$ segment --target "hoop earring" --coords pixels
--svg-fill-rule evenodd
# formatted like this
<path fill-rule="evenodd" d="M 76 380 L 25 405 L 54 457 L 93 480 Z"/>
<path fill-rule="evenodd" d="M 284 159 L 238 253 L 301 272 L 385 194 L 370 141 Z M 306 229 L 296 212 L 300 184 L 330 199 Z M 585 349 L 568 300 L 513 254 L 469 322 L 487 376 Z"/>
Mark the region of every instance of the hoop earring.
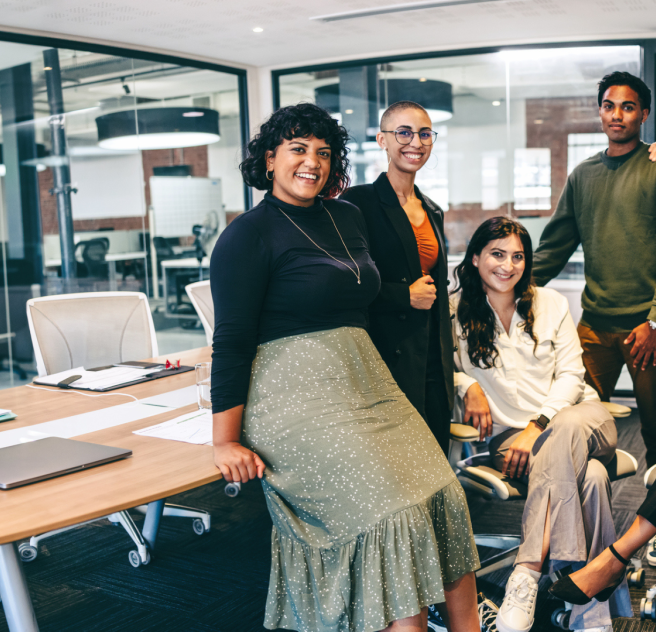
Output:
<path fill-rule="evenodd" d="M 268 169 L 265 173 L 266 180 L 273 181 L 275 177 L 274 171 L 273 170 L 269 172 Z M 271 177 L 269 179 L 269 173 L 271 173 Z"/>

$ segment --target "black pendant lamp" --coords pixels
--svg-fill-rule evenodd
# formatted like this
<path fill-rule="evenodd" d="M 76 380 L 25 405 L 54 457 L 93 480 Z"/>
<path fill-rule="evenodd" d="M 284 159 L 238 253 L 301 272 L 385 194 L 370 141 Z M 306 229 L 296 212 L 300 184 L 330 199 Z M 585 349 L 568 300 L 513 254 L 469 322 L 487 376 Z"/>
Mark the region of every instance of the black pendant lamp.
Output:
<path fill-rule="evenodd" d="M 177 148 L 207 145 L 220 140 L 218 111 L 206 108 L 182 107 L 161 107 L 124 110 L 103 115 L 96 118 L 99 146 L 106 149 L 123 150 L 141 150 Z"/>

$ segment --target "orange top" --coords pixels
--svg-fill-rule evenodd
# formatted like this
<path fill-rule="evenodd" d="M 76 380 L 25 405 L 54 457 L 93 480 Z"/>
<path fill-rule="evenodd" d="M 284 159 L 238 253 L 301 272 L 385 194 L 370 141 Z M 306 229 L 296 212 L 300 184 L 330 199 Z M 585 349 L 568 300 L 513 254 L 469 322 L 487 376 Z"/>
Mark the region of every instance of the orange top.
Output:
<path fill-rule="evenodd" d="M 439 244 L 431 223 L 424 210 L 424 219 L 418 227 L 411 223 L 417 243 L 422 271 L 424 275 L 428 274 L 437 262 L 439 250 Z M 403 209 L 408 211 L 408 206 L 412 205 L 416 201 L 412 199 Z M 421 204 L 420 200 L 416 200 L 417 203 Z"/>

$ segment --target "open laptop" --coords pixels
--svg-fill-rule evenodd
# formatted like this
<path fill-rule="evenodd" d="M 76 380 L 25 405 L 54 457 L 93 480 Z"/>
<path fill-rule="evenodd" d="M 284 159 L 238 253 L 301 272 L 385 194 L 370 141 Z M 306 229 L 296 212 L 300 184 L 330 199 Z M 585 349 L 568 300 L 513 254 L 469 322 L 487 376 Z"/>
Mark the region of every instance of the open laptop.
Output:
<path fill-rule="evenodd" d="M 43 480 L 86 469 L 128 457 L 132 454 L 131 450 L 55 437 L 50 437 L 8 447 L 0 448 L 0 489 L 10 489 Z"/>

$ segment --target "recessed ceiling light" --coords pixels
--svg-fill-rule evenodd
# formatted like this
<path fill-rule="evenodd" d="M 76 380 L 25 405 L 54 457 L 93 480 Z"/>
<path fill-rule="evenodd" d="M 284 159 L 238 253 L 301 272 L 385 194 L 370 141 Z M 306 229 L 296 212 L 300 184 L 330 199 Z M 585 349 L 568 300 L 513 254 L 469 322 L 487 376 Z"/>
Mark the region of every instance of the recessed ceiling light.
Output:
<path fill-rule="evenodd" d="M 496 100 L 492 102 L 492 105 L 495 106 L 500 106 L 501 104 L 501 102 L 497 100 Z"/>
<path fill-rule="evenodd" d="M 191 112 L 186 112 L 181 115 L 186 118 L 200 117 L 204 116 L 204 112 L 196 111 L 189 111 Z"/>
<path fill-rule="evenodd" d="M 254 33 L 259 33 L 263 32 L 264 29 L 260 27 L 256 27 L 252 29 Z"/>
<path fill-rule="evenodd" d="M 536 119 L 535 121 L 534 119 L 534 124 L 539 125 L 543 124 L 545 122 L 541 119 Z"/>
<path fill-rule="evenodd" d="M 351 114 L 353 113 L 353 109 L 346 109 L 345 112 L 347 114 Z"/>
<path fill-rule="evenodd" d="M 421 82 L 425 82 L 428 80 L 424 77 L 423 77 L 418 80 Z"/>
<path fill-rule="evenodd" d="M 45 66 L 44 69 L 44 71 L 52 70 L 52 68 L 48 66 Z"/>

